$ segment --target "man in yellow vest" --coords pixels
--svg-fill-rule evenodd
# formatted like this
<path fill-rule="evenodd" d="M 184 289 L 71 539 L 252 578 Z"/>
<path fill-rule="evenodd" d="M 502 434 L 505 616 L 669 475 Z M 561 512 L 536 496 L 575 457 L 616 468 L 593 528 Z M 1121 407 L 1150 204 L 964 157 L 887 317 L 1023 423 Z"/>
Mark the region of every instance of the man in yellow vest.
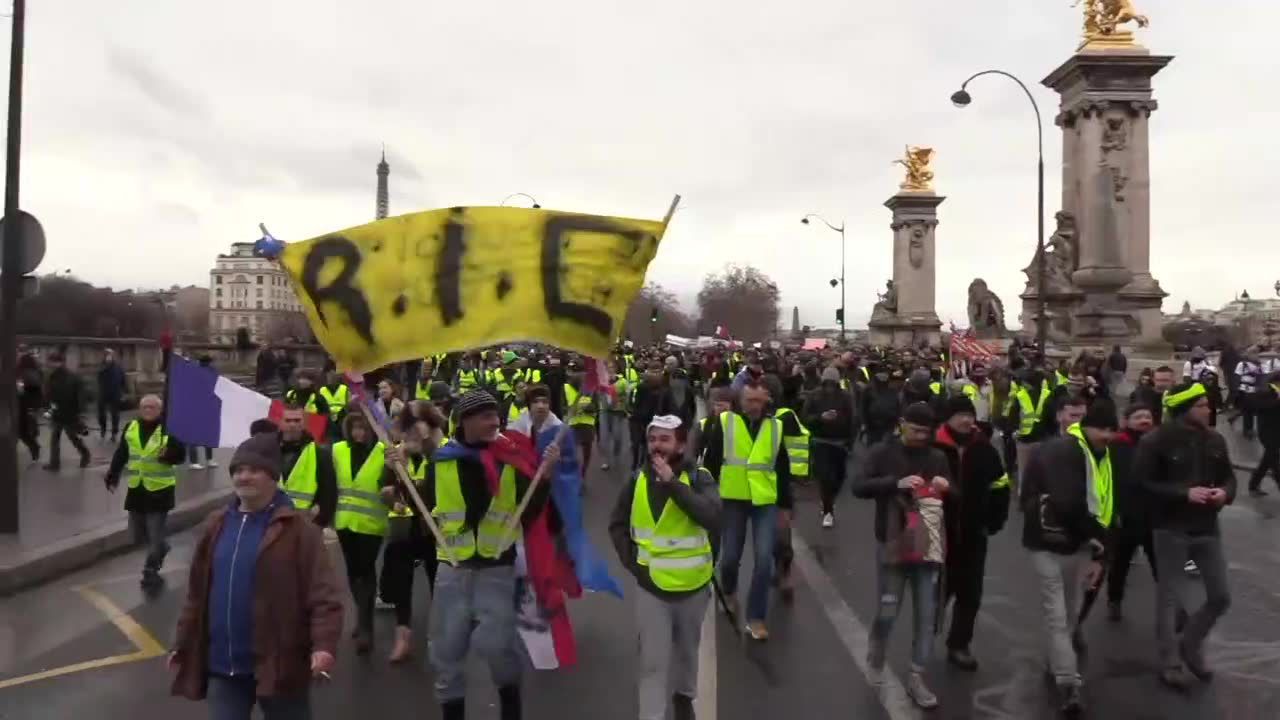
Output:
<path fill-rule="evenodd" d="M 303 408 L 296 406 L 287 406 L 280 416 L 279 427 L 283 470 L 281 484 L 297 510 L 309 514 L 317 525 L 328 527 L 332 526 L 337 504 L 337 487 L 331 449 L 319 445 L 306 429 L 306 414 Z"/>
<path fill-rule="evenodd" d="M 520 680 L 524 661 L 517 647 L 515 596 L 515 546 L 504 531 L 530 481 L 511 466 L 500 466 L 496 492 L 492 490 L 483 462 L 473 455 L 497 439 L 501 428 L 497 400 L 481 389 L 463 395 L 456 404 L 461 429 L 454 439 L 437 451 L 428 469 L 423 498 L 440 528 L 449 549 L 438 548 L 438 559 L 448 561 L 450 554 L 458 566 L 442 562 L 439 567 L 430 610 L 430 659 L 435 675 L 435 689 L 444 720 L 465 720 L 467 654 L 474 647 L 486 662 L 498 690 L 502 718 L 519 718 L 521 703 Z M 540 483 L 521 519 L 527 521 L 539 514 L 547 500 L 550 482 Z M 559 445 L 551 444 L 541 462 L 549 467 L 559 459 Z M 518 525 L 514 534 L 517 538 L 521 531 Z"/>
<path fill-rule="evenodd" d="M 346 414 L 346 409 L 350 399 L 348 387 L 338 373 L 330 371 L 326 377 L 326 384 L 320 388 L 318 392 L 321 398 L 328 407 L 328 421 L 327 430 L 328 440 L 335 441 L 341 439 L 341 432 L 342 422 Z M 316 438 L 317 441 L 322 441 L 327 439 L 321 438 Z"/>
<path fill-rule="evenodd" d="M 308 412 L 328 416 L 330 412 L 330 406 L 314 386 L 314 380 L 310 374 L 304 371 L 297 374 L 294 388 L 285 392 L 284 399 L 286 403 L 303 407 Z"/>
<path fill-rule="evenodd" d="M 1009 423 L 1015 428 L 1016 450 L 1016 472 L 1013 477 L 1012 494 L 1014 498 L 1020 497 L 1021 480 L 1030 461 L 1030 456 L 1041 440 L 1037 428 L 1053 390 L 1045 380 L 1042 370 L 1035 368 L 1029 370 L 1010 397 Z"/>
<path fill-rule="evenodd" d="M 112 492 L 118 487 L 122 470 L 127 470 L 129 477 L 125 505 L 134 542 L 148 547 L 141 582 L 145 589 L 157 589 L 163 582 L 159 573 L 169 549 L 165 527 L 167 515 L 175 505 L 176 465 L 181 464 L 185 454 L 183 446 L 166 432 L 162 422 L 163 403 L 159 396 L 147 395 L 140 400 L 138 418 L 126 425 L 104 481 L 108 490 Z"/>
<path fill-rule="evenodd" d="M 586 476 L 590 466 L 599 410 L 594 395 L 581 391 L 585 380 L 581 371 L 574 371 L 563 385 L 566 417 L 564 419 L 571 427 L 578 452 L 579 465 L 583 473 L 583 489 L 585 490 Z"/>
<path fill-rule="evenodd" d="M 384 464 L 385 447 L 376 438 L 363 414 L 350 414 L 344 425 L 344 440 L 333 444 L 332 455 L 336 479 L 337 499 L 335 526 L 346 566 L 349 584 L 356 610 L 356 654 L 366 655 L 371 651 L 373 640 L 373 615 L 377 585 L 377 559 L 387 528 L 387 512 L 380 499 L 380 485 Z"/>
<path fill-rule="evenodd" d="M 669 702 L 673 707 L 675 720 L 694 720 L 693 706 L 698 683 L 699 643 L 704 616 L 711 597 L 710 585 L 714 571 L 714 548 L 719 534 L 721 502 L 713 475 L 685 459 L 689 431 L 678 416 L 655 416 L 647 428 L 647 457 L 640 470 L 620 493 L 609 522 L 609 533 L 621 562 L 635 577 L 640 590 L 635 597 L 639 643 L 639 719 L 644 720 L 665 720 Z"/>
<path fill-rule="evenodd" d="M 708 422 L 703 442 L 706 447 L 704 465 L 719 482 L 722 500 L 723 552 L 720 562 L 721 583 L 731 610 L 738 616 L 736 594 L 739 568 L 749 522 L 751 526 L 754 561 L 746 612 L 747 628 L 752 638 L 761 641 L 768 639 L 766 620 L 772 575 L 775 538 L 779 527 L 789 527 L 792 504 L 790 460 L 783 439 L 782 422 L 766 413 L 771 393 L 761 381 L 747 380 L 739 393 L 740 412 L 727 412 Z"/>
<path fill-rule="evenodd" d="M 1047 640 L 1049 670 L 1057 683 L 1062 710 L 1070 716 L 1083 711 L 1082 682 L 1078 656 L 1085 644 L 1079 623 L 1083 593 L 1087 588 L 1096 591 L 1103 579 L 1103 564 L 1114 507 L 1110 441 L 1119 424 L 1114 407 L 1108 400 L 1095 401 L 1079 424 L 1072 425 L 1066 434 L 1046 441 L 1031 458 L 1029 466 L 1024 468 L 1024 483 L 1021 504 L 1024 516 L 1023 545 L 1029 551 L 1038 579 Z"/>

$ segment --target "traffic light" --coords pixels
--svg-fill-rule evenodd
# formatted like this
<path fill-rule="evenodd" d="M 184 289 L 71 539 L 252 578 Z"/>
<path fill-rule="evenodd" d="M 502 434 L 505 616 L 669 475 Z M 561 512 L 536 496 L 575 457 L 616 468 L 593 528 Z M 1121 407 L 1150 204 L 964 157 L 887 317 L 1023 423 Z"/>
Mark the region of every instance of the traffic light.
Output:
<path fill-rule="evenodd" d="M 657 323 L 659 318 L 659 311 L 656 307 L 651 310 L 651 314 L 650 319 L 651 323 Z"/>
<path fill-rule="evenodd" d="M 844 321 L 844 312 L 842 308 L 838 308 L 836 311 L 836 319 L 837 323 L 843 325 Z"/>

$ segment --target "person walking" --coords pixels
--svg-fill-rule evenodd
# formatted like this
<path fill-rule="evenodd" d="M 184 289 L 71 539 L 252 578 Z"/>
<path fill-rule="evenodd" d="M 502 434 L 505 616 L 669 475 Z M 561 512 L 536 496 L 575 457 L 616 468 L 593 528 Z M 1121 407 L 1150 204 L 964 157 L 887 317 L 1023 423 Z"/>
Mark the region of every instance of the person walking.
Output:
<path fill-rule="evenodd" d="M 236 449 L 230 466 L 236 498 L 225 508 L 212 513 L 197 544 L 191 562 L 187 593 L 178 618 L 175 643 L 166 662 L 174 676 L 171 693 L 192 700 L 207 700 L 211 720 L 249 720 L 256 704 L 266 720 L 311 720 L 309 689 L 313 678 L 327 679 L 334 665 L 343 619 L 343 605 L 320 528 L 307 520 L 277 485 L 282 470 L 278 439 L 268 432 L 252 436 Z"/>
<path fill-rule="evenodd" d="M 97 373 L 97 415 L 99 426 L 100 440 L 105 440 L 108 435 L 108 419 L 110 422 L 110 441 L 114 443 L 119 432 L 119 424 L 121 407 L 126 391 L 126 377 L 123 370 L 116 361 L 114 351 L 109 349 L 104 351 L 103 361 Z"/>
<path fill-rule="evenodd" d="M 1023 488 L 1020 497 L 1024 519 L 1022 544 L 1029 552 L 1039 582 L 1049 670 L 1058 689 L 1062 712 L 1074 716 L 1084 710 L 1080 657 L 1086 646 L 1079 622 L 1084 592 L 1097 590 L 1103 577 L 1109 528 L 1114 514 L 1113 472 L 1109 445 L 1119 422 L 1109 400 L 1096 400 L 1089 408 L 1082 421 L 1071 426 L 1066 433 L 1047 440 L 1032 454 L 1023 476 Z"/>
<path fill-rule="evenodd" d="M 1272 474 L 1273 479 L 1280 488 L 1280 370 L 1268 376 L 1265 385 L 1254 395 L 1253 402 L 1257 417 L 1258 438 L 1262 443 L 1263 453 L 1258 465 L 1251 474 L 1248 486 L 1250 494 L 1254 496 L 1263 496 L 1267 494 L 1261 487 L 1262 481 L 1269 470 Z"/>
<path fill-rule="evenodd" d="M 27 351 L 20 351 L 17 366 L 17 437 L 28 449 L 32 462 L 38 462 L 40 454 L 38 414 L 44 405 L 43 378 L 35 355 Z"/>
<path fill-rule="evenodd" d="M 647 456 L 641 469 L 620 492 L 609 521 L 609 533 L 621 562 L 634 576 L 641 592 L 635 594 L 640 661 L 639 684 L 639 720 L 664 720 L 669 703 L 673 708 L 675 720 L 694 720 L 694 704 L 698 683 L 698 662 L 702 623 L 711 597 L 715 550 L 720 529 L 721 502 L 713 475 L 685 459 L 689 428 L 676 416 L 655 416 L 647 431 Z"/>
<path fill-rule="evenodd" d="M 306 411 L 297 406 L 287 406 L 282 412 L 279 424 L 279 437 L 282 460 L 282 486 L 297 510 L 310 516 L 319 527 L 331 528 L 336 513 L 338 497 L 337 483 L 332 454 L 329 448 L 321 445 L 306 429 Z"/>
<path fill-rule="evenodd" d="M 1116 622 L 1123 620 L 1123 603 L 1126 581 L 1137 548 L 1143 549 L 1154 580 L 1159 581 L 1151 527 L 1146 506 L 1146 499 L 1132 472 L 1133 461 L 1139 442 L 1154 428 L 1156 413 L 1152 408 L 1138 404 L 1126 408 L 1124 430 L 1116 434 L 1112 441 L 1111 450 L 1116 504 L 1111 535 L 1107 579 L 1109 621 Z"/>
<path fill-rule="evenodd" d="M 139 417 L 127 424 L 104 479 L 108 491 L 114 493 L 119 484 L 122 472 L 127 471 L 129 475 L 125 504 L 129 527 L 135 544 L 147 547 L 141 582 L 143 588 L 154 589 L 162 584 L 160 570 L 170 548 L 166 538 L 166 517 L 175 505 L 176 477 L 175 465 L 180 465 L 185 454 L 181 442 L 166 433 L 162 418 L 163 406 L 160 396 L 147 395 L 139 402 Z"/>
<path fill-rule="evenodd" d="M 917 401 L 903 411 L 899 437 L 890 436 L 870 449 L 862 473 L 856 475 L 851 487 L 856 497 L 875 500 L 875 524 L 878 612 L 870 633 L 867 662 L 874 682 L 878 684 L 883 676 L 888 641 L 908 584 L 911 588 L 913 608 L 913 640 L 907 693 L 921 709 L 937 708 L 938 699 L 925 682 L 924 673 L 932 655 L 939 576 L 945 560 L 945 537 L 943 497 L 950 487 L 947 457 L 930 443 L 936 419 L 928 404 Z"/>
<path fill-rule="evenodd" d="M 861 416 L 864 422 L 865 443 L 869 446 L 874 445 L 890 435 L 901 417 L 902 405 L 900 389 L 894 386 L 889 368 L 881 364 L 874 364 L 871 369 L 871 382 L 861 398 Z"/>
<path fill-rule="evenodd" d="M 1230 386 L 1238 413 L 1242 416 L 1243 434 L 1246 439 L 1252 440 L 1255 435 L 1255 421 L 1257 410 L 1255 399 L 1257 393 L 1265 386 L 1266 376 L 1263 372 L 1259 354 L 1255 346 L 1247 350 L 1244 357 L 1235 367 L 1236 384 Z"/>
<path fill-rule="evenodd" d="M 978 670 L 978 662 L 970 651 L 976 619 L 981 606 L 988 539 L 1003 528 L 1008 516 L 1009 496 L 1009 479 L 998 452 L 980 426 L 974 404 L 968 397 L 949 398 L 946 417 L 934 436 L 934 446 L 946 456 L 953 490 L 944 494 L 944 515 L 946 526 L 946 599 L 954 598 L 954 608 L 947 643 L 947 661 L 961 670 L 972 672 Z"/>
<path fill-rule="evenodd" d="M 1108 357 L 1107 361 L 1108 377 L 1107 385 L 1111 388 L 1113 392 L 1118 394 L 1122 384 L 1125 380 L 1128 368 L 1128 360 L 1119 345 L 1113 345 L 1112 351 Z"/>
<path fill-rule="evenodd" d="M 501 720 L 518 720 L 522 717 L 521 680 L 523 661 L 517 646 L 515 578 L 516 549 L 513 544 L 503 544 L 507 518 L 514 513 L 531 479 L 508 464 L 502 467 L 497 478 L 491 478 L 481 456 L 499 436 L 498 402 L 485 390 L 471 390 L 457 401 L 460 431 L 450 442 L 436 452 L 428 469 L 423 500 L 438 521 L 448 548 L 437 548 L 439 566 L 430 609 L 430 662 L 435 674 L 435 693 L 442 710 L 442 720 L 463 720 L 466 716 L 466 677 L 468 655 L 472 648 L 485 660 L 498 690 Z M 539 483 L 520 521 L 529 522 L 544 509 L 549 493 L 550 482 Z M 542 464 L 549 469 L 559 461 L 559 445 L 552 443 L 543 454 Z M 449 565 L 450 555 L 457 565 Z"/>
<path fill-rule="evenodd" d="M 1209 427 L 1210 404 L 1204 386 L 1198 383 L 1182 383 L 1170 389 L 1163 402 L 1171 418 L 1139 443 L 1132 472 L 1148 498 L 1157 568 L 1157 641 L 1161 666 L 1160 680 L 1169 687 L 1183 692 L 1193 683 L 1187 672 L 1205 683 L 1214 676 L 1203 656 L 1203 642 L 1219 619 L 1228 611 L 1231 600 L 1218 515 L 1223 507 L 1235 501 L 1237 482 L 1225 439 Z M 1175 615 L 1179 599 L 1188 596 L 1188 574 L 1182 571 L 1186 562 L 1194 562 L 1205 588 L 1205 602 L 1189 616 L 1180 640 L 1175 635 Z"/>
<path fill-rule="evenodd" d="M 344 440 L 334 444 L 331 450 L 336 480 L 337 500 L 334 525 L 345 562 L 349 586 L 356 610 L 356 653 L 365 656 L 371 651 L 373 642 L 373 617 L 377 588 L 377 560 L 387 529 L 387 514 L 379 499 L 386 447 L 376 439 L 364 414 L 349 414 L 344 423 Z"/>
<path fill-rule="evenodd" d="M 810 431 L 812 440 L 813 471 L 820 483 L 821 501 L 821 526 L 828 529 L 833 528 L 835 503 L 846 479 L 849 454 L 854 435 L 853 408 L 850 394 L 842 389 L 839 371 L 831 366 L 822 372 L 821 386 L 803 402 L 804 424 Z"/>
<path fill-rule="evenodd" d="M 730 411 L 709 420 L 704 432 L 704 467 L 719 481 L 722 504 L 723 549 L 720 560 L 721 584 L 733 616 L 740 618 L 736 596 L 739 568 L 750 523 L 754 557 L 753 570 L 747 601 L 746 625 L 751 637 L 759 642 L 769 639 L 766 622 L 776 534 L 780 528 L 789 528 L 792 499 L 790 460 L 784 443 L 782 422 L 766 413 L 771 394 L 762 382 L 751 380 L 742 385 L 739 398 L 740 412 Z"/>
<path fill-rule="evenodd" d="M 50 441 L 49 462 L 43 469 L 53 472 L 59 472 L 61 464 L 61 439 L 64 434 L 80 455 L 80 468 L 90 465 L 91 455 L 81 436 L 86 432 L 82 418 L 85 398 L 84 386 L 79 376 L 65 367 L 63 354 L 56 352 L 49 355 L 48 362 L 50 372 L 47 385 L 47 403 L 49 408 L 50 430 Z"/>

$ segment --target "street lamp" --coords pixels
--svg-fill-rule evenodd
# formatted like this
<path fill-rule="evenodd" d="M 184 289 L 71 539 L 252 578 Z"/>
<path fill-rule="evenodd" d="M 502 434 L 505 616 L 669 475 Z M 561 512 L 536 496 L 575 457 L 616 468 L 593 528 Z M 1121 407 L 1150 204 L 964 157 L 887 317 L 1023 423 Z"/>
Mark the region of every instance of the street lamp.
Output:
<path fill-rule="evenodd" d="M 1 251 L 3 262 L 0 271 L 0 534 L 16 534 L 19 530 L 19 493 L 16 425 L 13 420 L 16 416 L 17 355 L 16 350 L 16 306 L 19 299 L 22 281 L 19 268 L 21 245 L 19 214 L 19 189 L 22 115 L 22 91 L 26 0 L 14 0 L 11 18 L 11 40 L 9 72 L 4 208 L 5 230 Z"/>
<path fill-rule="evenodd" d="M 1038 104 L 1025 83 L 1015 76 L 1002 70 L 991 69 L 976 73 L 963 82 L 960 89 L 951 95 L 951 102 L 959 108 L 967 107 L 973 99 L 965 88 L 971 81 L 980 76 L 994 74 L 1005 76 L 1019 85 L 1034 109 L 1037 133 L 1038 162 L 1037 171 L 1038 190 L 1037 209 L 1036 283 L 1037 293 L 1037 315 L 1036 342 L 1042 358 L 1044 356 L 1047 330 L 1045 240 L 1044 235 L 1044 216 L 1045 210 L 1044 179 L 1043 130 L 1042 118 Z"/>
<path fill-rule="evenodd" d="M 534 197 L 526 193 L 518 192 L 506 197 L 500 204 L 500 206 L 506 206 L 506 203 L 514 198 L 521 197 L 525 198 L 532 203 L 532 208 L 540 210 L 541 206 Z"/>
<path fill-rule="evenodd" d="M 810 218 L 816 218 L 832 230 L 840 234 L 841 256 L 841 274 L 838 282 L 841 289 L 840 324 L 840 340 L 843 344 L 846 339 L 846 325 L 847 321 L 845 281 L 845 224 L 843 220 L 838 228 L 814 212 L 801 219 L 802 224 L 810 225 Z M 833 288 L 837 281 L 833 279 L 832 282 Z"/>

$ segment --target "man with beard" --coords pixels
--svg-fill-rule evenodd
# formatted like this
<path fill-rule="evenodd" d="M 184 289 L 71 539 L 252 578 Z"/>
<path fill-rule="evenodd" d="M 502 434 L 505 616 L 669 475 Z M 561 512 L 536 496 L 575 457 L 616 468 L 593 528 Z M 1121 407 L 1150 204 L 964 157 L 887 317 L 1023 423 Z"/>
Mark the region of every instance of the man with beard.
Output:
<path fill-rule="evenodd" d="M 811 431 L 813 470 L 820 483 L 822 511 L 822 528 L 832 528 L 834 524 L 834 508 L 835 500 L 845 481 L 850 447 L 854 434 L 851 400 L 849 394 L 841 388 L 841 378 L 838 370 L 831 366 L 823 371 L 821 387 L 808 398 L 804 405 L 804 424 Z"/>
<path fill-rule="evenodd" d="M 1146 500 L 1131 471 L 1135 452 L 1140 441 L 1155 426 L 1155 413 L 1151 407 L 1139 404 L 1129 406 L 1125 413 L 1125 429 L 1115 435 L 1111 447 L 1116 505 L 1111 537 L 1110 565 L 1107 575 L 1109 620 L 1117 622 L 1123 619 L 1122 605 L 1127 577 L 1134 554 L 1140 546 L 1144 552 L 1154 579 L 1158 578 L 1151 527 L 1146 508 Z"/>
<path fill-rule="evenodd" d="M 947 662 L 962 670 L 974 672 L 979 664 L 970 651 L 976 618 L 981 604 L 988 537 L 999 532 L 1007 521 L 1009 498 L 1009 480 L 997 451 L 977 423 L 974 403 L 965 397 L 954 397 L 948 400 L 946 419 L 936 432 L 934 444 L 947 458 L 952 480 L 950 491 L 944 495 L 944 515 L 946 530 L 946 593 L 955 603 L 950 630 L 947 640 Z"/>
<path fill-rule="evenodd" d="M 632 466 L 633 470 L 640 467 L 645 447 L 645 429 L 655 416 L 674 414 L 675 403 L 661 370 L 652 369 L 644 373 L 641 384 L 635 389 L 632 406 L 631 427 Z"/>
<path fill-rule="evenodd" d="M 330 526 L 336 511 L 337 497 L 336 477 L 330 450 L 319 445 L 306 429 L 306 412 L 301 406 L 292 405 L 286 407 L 282 413 L 279 424 L 283 474 L 282 479 L 283 488 L 298 511 L 309 514 L 317 525 L 324 527 Z"/>
<path fill-rule="evenodd" d="M 663 720 L 669 703 L 673 706 L 675 720 L 693 720 L 698 677 L 698 654 L 703 619 L 711 597 L 710 586 L 714 570 L 714 546 L 718 544 L 721 502 L 713 475 L 686 460 L 687 427 L 674 415 L 653 418 L 647 432 L 647 459 L 637 475 L 621 491 L 609 522 L 609 532 L 620 560 L 635 577 L 641 591 L 635 596 L 640 657 L 639 716 L 642 720 Z M 671 681 L 675 685 L 673 694 L 668 692 Z"/>
<path fill-rule="evenodd" d="M 898 422 L 902 409 L 900 392 L 891 383 L 891 376 L 889 370 L 885 365 L 873 365 L 871 383 L 862 397 L 862 415 L 864 423 L 867 446 L 874 445 L 890 434 Z"/>

